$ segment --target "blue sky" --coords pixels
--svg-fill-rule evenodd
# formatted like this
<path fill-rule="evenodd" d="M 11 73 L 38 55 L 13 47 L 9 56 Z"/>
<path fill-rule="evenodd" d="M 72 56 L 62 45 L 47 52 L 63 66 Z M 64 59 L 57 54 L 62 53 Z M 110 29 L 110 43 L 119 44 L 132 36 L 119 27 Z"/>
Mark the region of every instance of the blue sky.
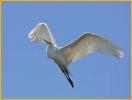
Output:
<path fill-rule="evenodd" d="M 130 6 L 129 2 L 105 2 L 75 2 L 60 2 L 51 2 L 53 3 L 45 2 L 17 2 L 19 3 L 11 2 L 3 2 L 2 5 L 2 96 L 10 98 L 128 98 L 130 95 Z M 67 81 L 56 64 L 51 60 L 46 57 L 46 45 L 41 43 L 31 43 L 28 38 L 28 34 L 35 25 L 40 22 L 46 22 L 54 35 L 59 46 L 63 46 L 67 44 L 75 39 L 85 32 L 92 32 L 101 35 L 105 37 L 114 43 L 118 46 L 124 51 L 125 55 L 123 59 L 118 59 L 112 56 L 105 55 L 98 53 L 93 54 L 85 57 L 76 62 L 69 65 L 69 68 L 72 74 L 72 78 L 76 87 L 73 89 Z"/>

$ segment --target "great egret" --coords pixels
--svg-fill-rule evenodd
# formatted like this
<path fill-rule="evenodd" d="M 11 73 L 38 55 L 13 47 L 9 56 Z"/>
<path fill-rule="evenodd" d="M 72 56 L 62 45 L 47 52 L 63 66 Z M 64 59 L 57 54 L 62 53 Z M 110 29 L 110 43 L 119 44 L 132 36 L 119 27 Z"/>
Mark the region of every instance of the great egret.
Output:
<path fill-rule="evenodd" d="M 90 54 L 96 52 L 101 52 L 107 54 L 112 55 L 118 58 L 122 58 L 124 55 L 124 53 L 115 45 L 108 40 L 107 41 L 104 37 L 91 33 L 87 32 L 85 33 L 73 42 L 69 44 L 64 47 L 58 47 L 53 36 L 52 35 L 46 23 L 38 23 L 31 31 L 28 35 L 29 39 L 33 42 L 43 42 L 47 43 L 48 47 L 47 48 L 47 56 L 55 62 L 59 67 L 73 88 L 74 86 L 72 79 L 71 81 L 70 75 L 70 71 L 68 69 L 68 65 L 73 62 L 88 54 Z"/>

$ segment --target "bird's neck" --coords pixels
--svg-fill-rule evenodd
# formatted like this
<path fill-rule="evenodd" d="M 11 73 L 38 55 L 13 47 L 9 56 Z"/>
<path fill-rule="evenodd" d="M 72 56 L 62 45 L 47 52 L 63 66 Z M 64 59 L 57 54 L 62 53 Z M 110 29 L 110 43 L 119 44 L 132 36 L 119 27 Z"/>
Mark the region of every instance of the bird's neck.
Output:
<path fill-rule="evenodd" d="M 52 44 L 48 44 L 48 48 L 52 48 L 51 49 L 57 48 L 57 46 Z"/>
<path fill-rule="evenodd" d="M 48 44 L 48 48 L 53 48 L 55 46 L 52 44 Z"/>
<path fill-rule="evenodd" d="M 49 44 L 47 47 L 47 51 L 46 49 L 48 57 L 51 58 L 52 58 L 52 54 L 53 54 L 59 49 L 57 47 L 52 44 Z"/>

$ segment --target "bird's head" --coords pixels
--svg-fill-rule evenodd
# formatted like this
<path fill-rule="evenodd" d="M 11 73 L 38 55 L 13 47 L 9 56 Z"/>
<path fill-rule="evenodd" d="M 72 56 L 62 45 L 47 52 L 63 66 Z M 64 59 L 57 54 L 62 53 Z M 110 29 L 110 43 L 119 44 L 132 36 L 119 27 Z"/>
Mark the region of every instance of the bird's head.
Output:
<path fill-rule="evenodd" d="M 43 40 L 44 42 L 48 44 L 52 44 L 53 43 L 48 41 L 44 39 Z"/>

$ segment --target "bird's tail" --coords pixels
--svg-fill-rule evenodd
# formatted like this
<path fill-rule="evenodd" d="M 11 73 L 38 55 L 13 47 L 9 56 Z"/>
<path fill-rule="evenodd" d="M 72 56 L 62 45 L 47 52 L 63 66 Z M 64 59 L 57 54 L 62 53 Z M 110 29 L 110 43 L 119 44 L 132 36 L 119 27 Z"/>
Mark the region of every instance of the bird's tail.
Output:
<path fill-rule="evenodd" d="M 70 75 L 69 77 L 70 72 L 64 65 L 62 66 L 58 65 L 61 70 L 65 76 L 72 87 L 74 88 L 74 85 L 72 79 L 71 81 Z M 62 67 L 63 67 L 63 68 L 62 69 Z"/>

